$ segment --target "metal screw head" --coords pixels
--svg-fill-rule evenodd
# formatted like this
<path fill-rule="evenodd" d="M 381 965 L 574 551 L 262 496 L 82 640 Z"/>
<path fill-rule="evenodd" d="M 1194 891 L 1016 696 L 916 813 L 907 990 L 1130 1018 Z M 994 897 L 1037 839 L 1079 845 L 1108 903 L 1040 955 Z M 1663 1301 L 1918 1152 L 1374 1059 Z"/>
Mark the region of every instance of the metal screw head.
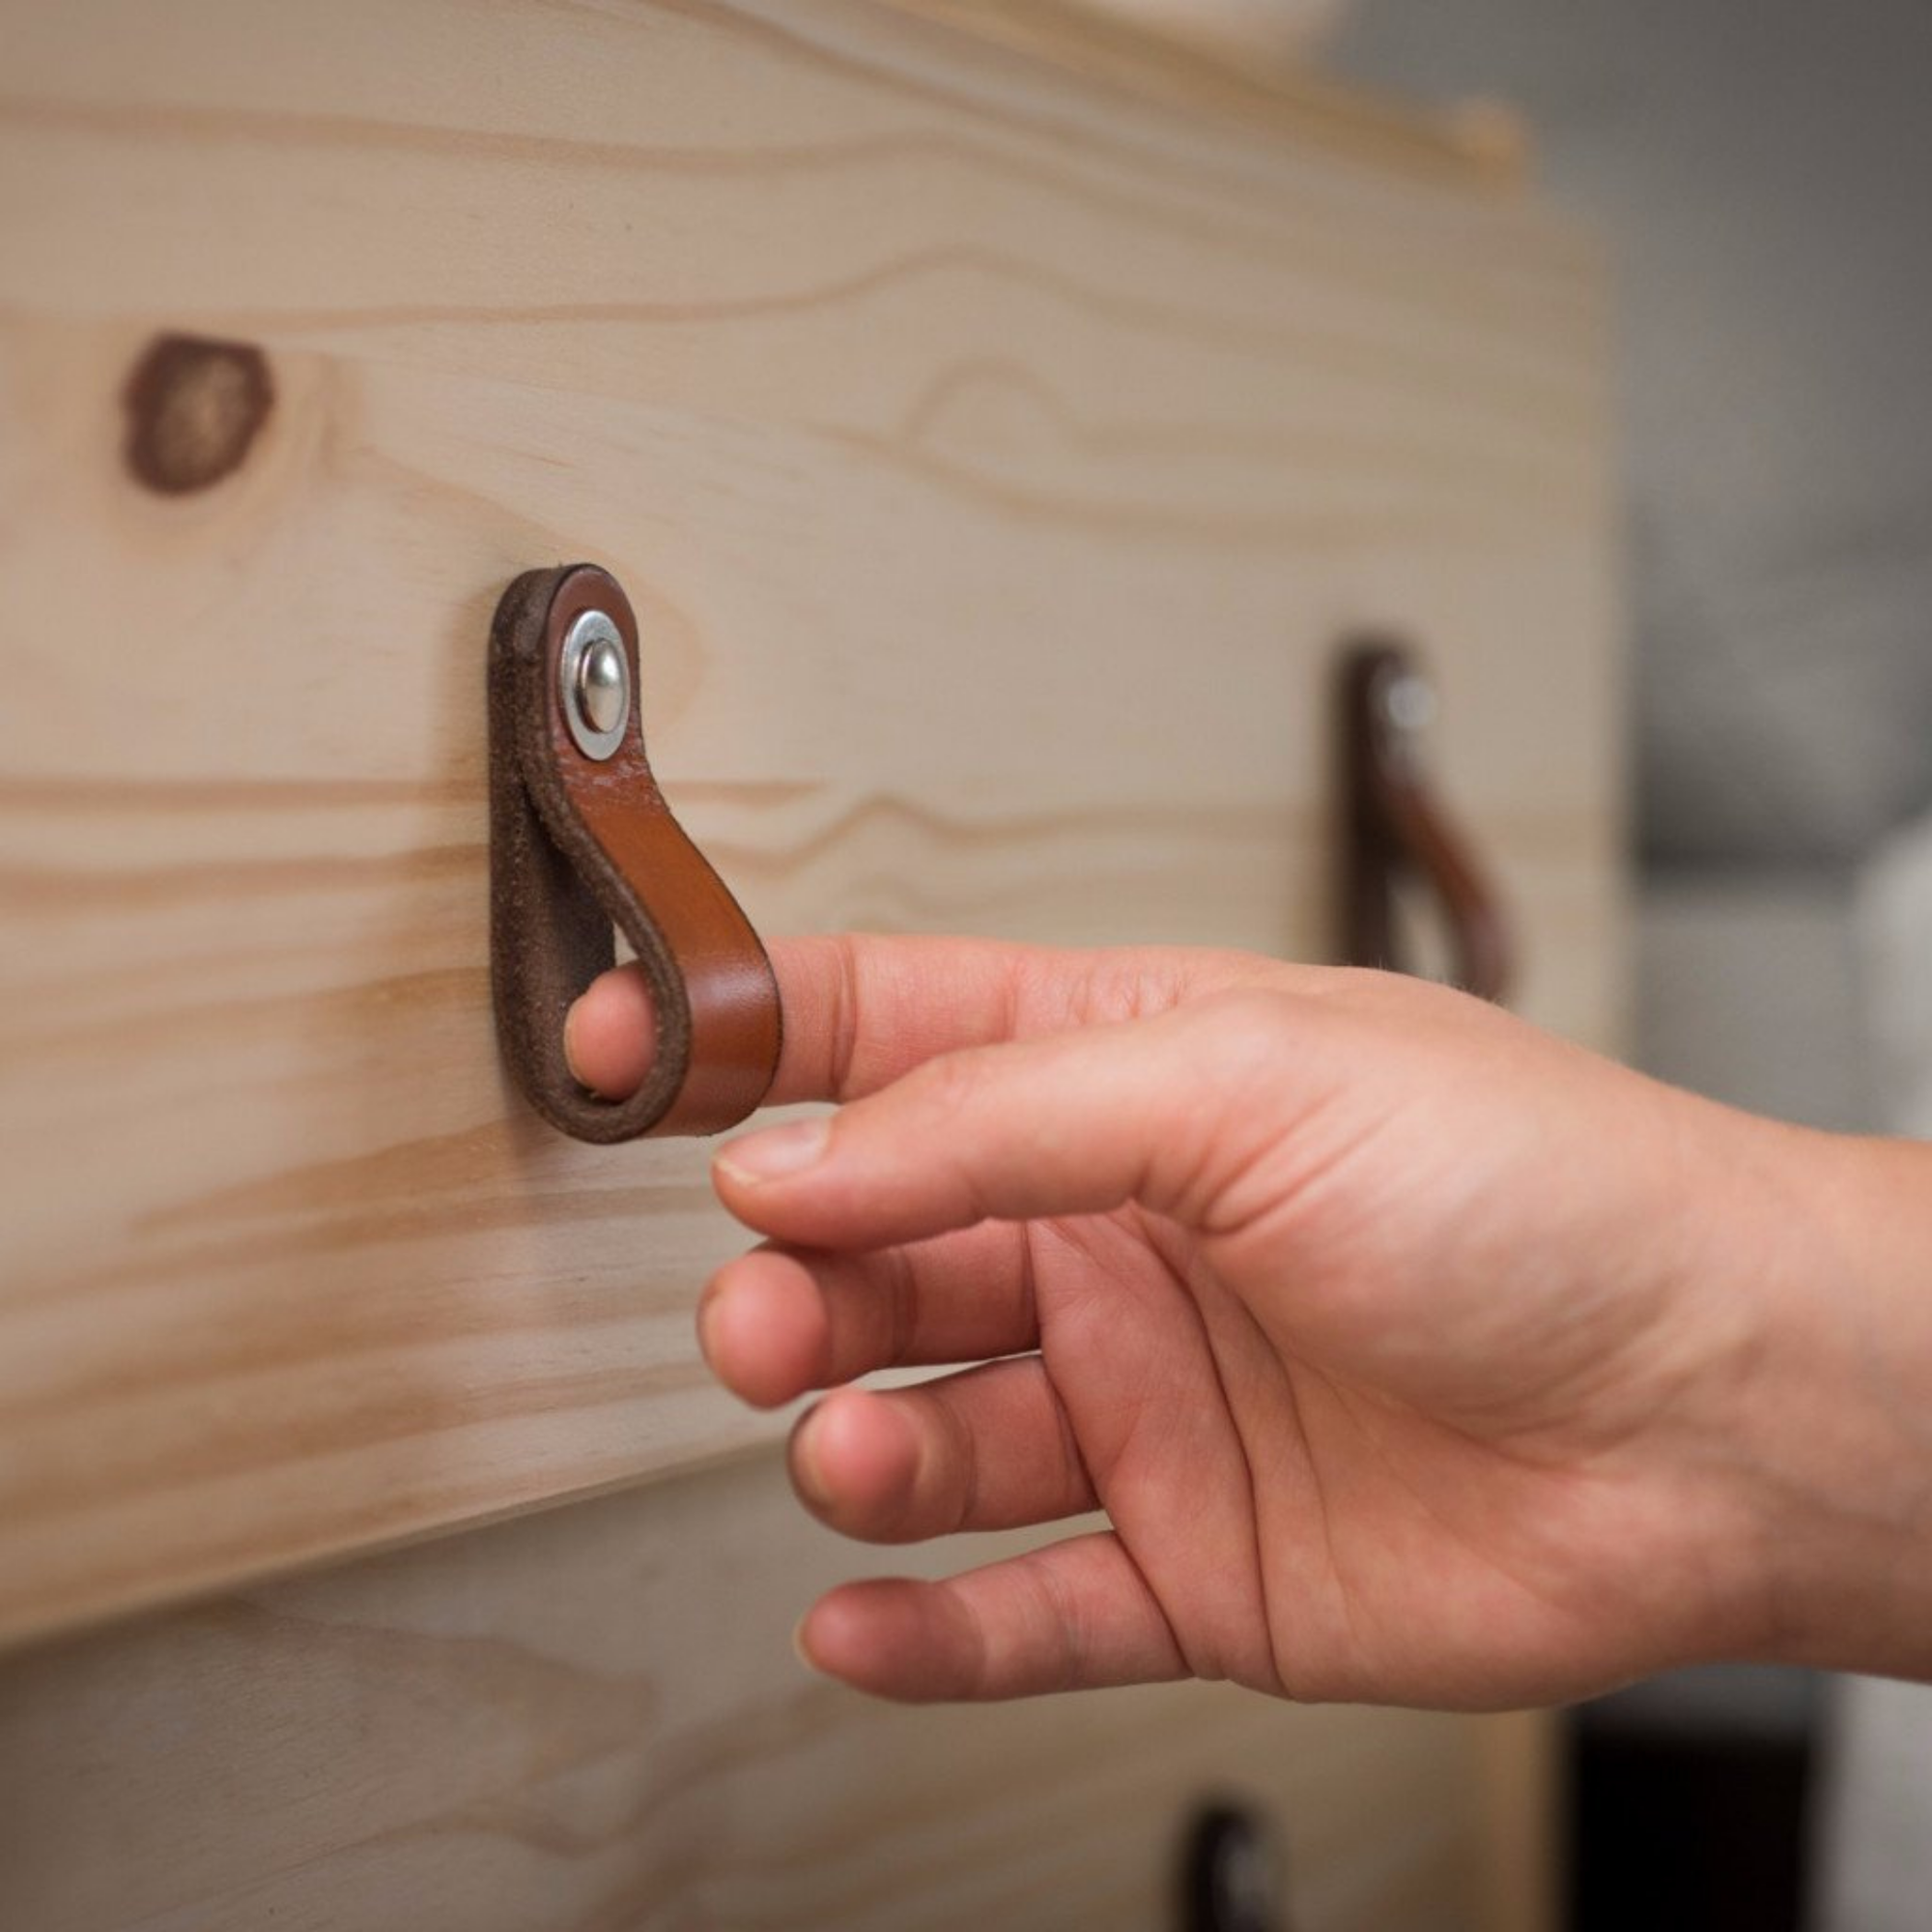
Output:
<path fill-rule="evenodd" d="M 1435 701 L 1434 687 L 1426 675 L 1409 664 L 1391 662 L 1379 668 L 1371 687 L 1372 723 L 1383 759 L 1392 767 L 1411 773 L 1420 767 L 1423 738 L 1435 715 Z"/>
<path fill-rule="evenodd" d="M 609 760 L 622 744 L 628 721 L 631 698 L 629 660 L 619 632 L 609 614 L 592 609 L 577 616 L 566 635 L 559 657 L 559 697 L 572 739 L 586 757 L 599 761 Z"/>
<path fill-rule="evenodd" d="M 1386 722 L 1399 732 L 1416 732 L 1426 729 L 1433 720 L 1435 709 L 1435 692 L 1428 679 L 1415 669 L 1404 668 L 1379 682 L 1378 694 Z"/>

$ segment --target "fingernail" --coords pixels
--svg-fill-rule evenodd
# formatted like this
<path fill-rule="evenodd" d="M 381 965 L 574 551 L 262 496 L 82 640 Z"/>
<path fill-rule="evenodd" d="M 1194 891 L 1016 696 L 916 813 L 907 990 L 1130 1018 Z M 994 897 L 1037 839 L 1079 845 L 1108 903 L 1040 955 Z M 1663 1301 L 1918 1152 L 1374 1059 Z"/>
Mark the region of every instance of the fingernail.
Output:
<path fill-rule="evenodd" d="M 708 1365 L 712 1358 L 711 1339 L 709 1329 L 717 1297 L 716 1290 L 708 1289 L 701 1294 L 696 1313 L 696 1332 L 701 1355 Z"/>
<path fill-rule="evenodd" d="M 576 1037 L 580 1011 L 584 1002 L 581 995 L 567 1010 L 563 1028 L 563 1051 L 568 1070 L 581 1087 L 590 1088 L 591 1084 L 581 1070 Z"/>
<path fill-rule="evenodd" d="M 793 1178 L 818 1161 L 827 1149 L 830 1130 L 829 1121 L 822 1118 L 792 1122 L 733 1140 L 721 1148 L 715 1157 L 715 1166 L 737 1181 L 753 1184 Z"/>
<path fill-rule="evenodd" d="M 796 1426 L 791 1442 L 790 1466 L 795 1487 L 809 1503 L 822 1510 L 830 1507 L 830 1497 L 819 1467 L 815 1441 L 821 1411 L 813 1407 Z"/>
<path fill-rule="evenodd" d="M 809 1610 L 795 1625 L 792 1632 L 791 1640 L 794 1653 L 802 1664 L 815 1672 L 819 1669 L 805 1643 L 805 1630 L 811 1614 Z"/>

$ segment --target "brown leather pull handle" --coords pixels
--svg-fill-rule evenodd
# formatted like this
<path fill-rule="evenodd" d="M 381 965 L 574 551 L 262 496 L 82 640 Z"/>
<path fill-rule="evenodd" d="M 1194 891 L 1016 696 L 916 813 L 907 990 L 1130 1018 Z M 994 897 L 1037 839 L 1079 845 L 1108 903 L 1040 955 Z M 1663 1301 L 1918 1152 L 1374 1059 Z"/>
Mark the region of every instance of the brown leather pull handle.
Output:
<path fill-rule="evenodd" d="M 1485 999 L 1501 1002 L 1514 977 L 1513 948 L 1501 902 L 1472 852 L 1428 786 L 1419 743 L 1432 695 L 1427 681 L 1404 646 L 1384 639 L 1363 639 L 1345 649 L 1339 670 L 1343 801 L 1343 946 L 1348 964 L 1402 968 L 1394 913 L 1396 886 L 1405 873 L 1421 878 L 1443 912 L 1450 939 L 1456 983 Z"/>
<path fill-rule="evenodd" d="M 777 1068 L 782 1025 L 776 976 L 755 931 L 722 880 L 671 816 L 647 762 L 639 718 L 638 627 L 631 605 L 613 577 L 593 565 L 526 572 L 508 586 L 495 613 L 490 659 L 493 983 L 499 1038 L 521 1087 L 536 1110 L 567 1135 L 606 1144 L 647 1134 L 712 1134 L 744 1120 L 763 1099 Z M 622 1102 L 604 1101 L 577 1085 L 563 1055 L 563 1022 L 572 1000 L 615 959 L 613 925 L 633 946 L 652 995 L 658 1037 L 653 1066 L 641 1089 Z M 597 640 L 589 670 L 581 670 L 584 639 Z"/>

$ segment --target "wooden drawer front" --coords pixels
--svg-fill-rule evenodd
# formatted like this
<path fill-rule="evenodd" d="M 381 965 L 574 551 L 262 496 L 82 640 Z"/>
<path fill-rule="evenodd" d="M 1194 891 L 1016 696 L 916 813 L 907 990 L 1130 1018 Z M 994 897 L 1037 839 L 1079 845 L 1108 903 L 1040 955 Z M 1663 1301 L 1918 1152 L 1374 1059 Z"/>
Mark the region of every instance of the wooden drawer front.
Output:
<path fill-rule="evenodd" d="M 854 1555 L 801 1520 L 771 1460 L 754 1462 L 491 1529 L 39 1651 L 0 1668 L 0 1899 L 7 1924 L 41 1932 L 253 1932 L 264 1926 L 387 1932 L 567 1932 L 567 1928 L 1037 1928 L 1161 1932 L 1178 1924 L 1172 1895 L 1183 1830 L 1205 1801 L 1238 1799 L 1283 1836 L 1298 1932 L 1451 1932 L 1510 1926 L 1500 1841 L 1492 1842 L 1496 1771 L 1535 1743 L 1524 1722 L 1287 1707 L 1220 1687 L 1173 1687 L 977 1710 L 892 1709 L 807 1678 L 786 1647 L 786 1624 Z"/>
<path fill-rule="evenodd" d="M 428 0 L 307 5 L 9 7 L 0 102 L 0 1634 L 18 1635 L 610 1485 L 718 1453 L 757 1428 L 704 1386 L 688 1330 L 697 1282 L 733 1246 L 694 1145 L 588 1150 L 540 1128 L 506 1089 L 489 1017 L 481 665 L 497 592 L 522 567 L 586 556 L 617 571 L 643 620 L 646 726 L 666 791 L 764 928 L 961 928 L 1068 942 L 1194 939 L 1313 957 L 1327 951 L 1323 672 L 1338 632 L 1364 620 L 1412 629 L 1441 668 L 1443 764 L 1524 917 L 1530 1013 L 1589 1038 L 1615 1026 L 1614 744 L 1598 276 L 1588 248 L 1424 139 L 1344 144 L 1159 106 L 872 5 L 544 7 Z M 185 328 L 264 346 L 276 400 L 240 469 L 204 492 L 161 497 L 128 473 L 124 384 L 156 331 Z"/>

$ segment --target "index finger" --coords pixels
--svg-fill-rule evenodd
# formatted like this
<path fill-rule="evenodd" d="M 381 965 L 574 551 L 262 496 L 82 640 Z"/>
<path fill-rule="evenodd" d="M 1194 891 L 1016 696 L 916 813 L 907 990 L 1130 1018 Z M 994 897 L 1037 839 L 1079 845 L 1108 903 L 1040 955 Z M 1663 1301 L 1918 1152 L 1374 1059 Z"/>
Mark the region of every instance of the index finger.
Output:
<path fill-rule="evenodd" d="M 768 947 L 781 990 L 784 1021 L 781 1059 L 766 1104 L 863 1098 L 940 1054 L 1162 1011 L 1208 992 L 1277 979 L 1286 969 L 1256 954 L 1168 947 L 1085 951 L 1045 948 L 985 939 L 846 934 L 778 939 Z M 571 1067 L 585 1085 L 614 1099 L 633 1092 L 650 1066 L 656 1033 L 648 991 L 639 971 L 625 966 L 599 978 L 572 1009 L 565 1031 Z"/>

